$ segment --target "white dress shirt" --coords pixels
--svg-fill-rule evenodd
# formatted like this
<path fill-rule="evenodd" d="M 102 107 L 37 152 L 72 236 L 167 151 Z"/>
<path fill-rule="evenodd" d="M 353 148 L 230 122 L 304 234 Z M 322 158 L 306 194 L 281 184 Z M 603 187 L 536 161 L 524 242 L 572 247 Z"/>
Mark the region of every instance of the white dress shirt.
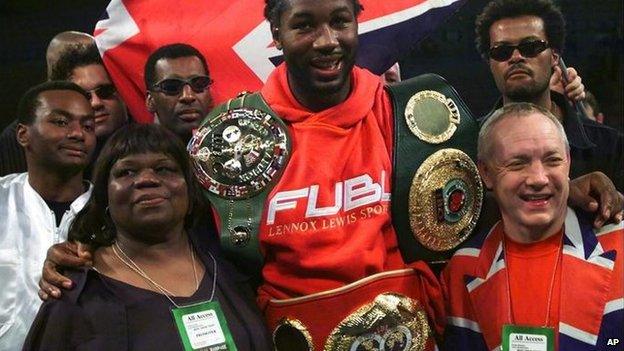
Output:
<path fill-rule="evenodd" d="M 41 304 L 38 294 L 38 283 L 48 248 L 52 245 L 66 240 L 70 224 L 89 199 L 92 189 L 91 185 L 87 191 L 75 199 L 63 216 L 59 226 L 57 227 L 54 213 L 39 194 L 28 183 L 28 173 L 6 175 L 0 179 L 0 351 L 9 350 L 20 350 L 27 334 Z"/>

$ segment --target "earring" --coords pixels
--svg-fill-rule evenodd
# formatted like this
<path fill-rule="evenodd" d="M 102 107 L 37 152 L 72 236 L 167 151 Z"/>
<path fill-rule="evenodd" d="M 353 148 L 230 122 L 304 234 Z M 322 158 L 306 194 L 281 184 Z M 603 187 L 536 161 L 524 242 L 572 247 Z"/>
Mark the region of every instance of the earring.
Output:
<path fill-rule="evenodd" d="M 272 26 L 272 35 L 274 39 L 273 42 L 275 43 L 275 47 L 279 50 L 282 50 L 282 45 L 274 38 L 278 38 L 279 36 L 279 31 L 277 27 L 273 28 Z"/>
<path fill-rule="evenodd" d="M 104 221 L 105 223 L 101 226 L 100 230 L 101 232 L 105 232 L 107 230 L 107 226 L 106 223 L 110 217 L 110 213 L 108 205 L 105 209 L 104 213 L 105 215 Z M 95 239 L 95 234 L 92 234 L 91 239 Z"/>

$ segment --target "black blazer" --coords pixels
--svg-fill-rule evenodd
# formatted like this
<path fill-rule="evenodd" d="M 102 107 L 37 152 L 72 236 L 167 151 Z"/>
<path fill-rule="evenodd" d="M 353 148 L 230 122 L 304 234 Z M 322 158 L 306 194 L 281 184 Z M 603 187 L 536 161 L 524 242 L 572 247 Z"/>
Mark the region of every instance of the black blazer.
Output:
<path fill-rule="evenodd" d="M 126 304 L 109 289 L 100 274 L 91 269 L 84 268 L 66 272 L 74 283 L 74 288 L 64 292 L 60 300 L 48 300 L 42 305 L 26 339 L 23 350 L 128 350 L 133 336 L 128 333 L 126 313 Z M 264 321 L 256 305 L 254 295 L 248 284 L 248 279 L 237 271 L 221 254 L 214 233 L 210 230 L 191 231 L 191 239 L 198 252 L 200 257 L 207 267 L 212 267 L 212 259 L 205 253 L 208 249 L 218 262 L 217 285 L 222 294 L 218 299 L 223 308 L 230 329 L 243 328 L 251 344 L 237 346 L 239 350 L 271 350 L 272 346 Z M 243 323 L 233 323 L 229 320 L 228 311 L 237 315 L 234 319 Z"/>

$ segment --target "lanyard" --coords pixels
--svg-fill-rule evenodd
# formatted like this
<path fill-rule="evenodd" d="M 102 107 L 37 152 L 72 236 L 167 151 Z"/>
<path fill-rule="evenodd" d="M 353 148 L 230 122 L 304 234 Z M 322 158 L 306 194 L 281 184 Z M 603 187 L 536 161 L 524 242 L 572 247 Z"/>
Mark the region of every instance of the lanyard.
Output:
<path fill-rule="evenodd" d="M 550 317 L 551 308 L 552 296 L 556 274 L 561 257 L 563 242 L 563 234 L 562 238 L 559 244 L 555 265 L 552 275 L 551 282 L 548 294 L 547 302 L 546 319 L 544 323 L 543 327 L 547 327 Z M 512 308 L 511 290 L 510 285 L 509 268 L 508 264 L 509 260 L 506 259 L 506 276 L 507 282 L 506 282 L 508 302 L 509 306 L 508 315 L 509 322 L 512 324 L 515 324 Z M 505 243 L 507 239 L 503 233 L 503 251 L 505 255 L 505 258 L 507 258 L 507 252 Z"/>

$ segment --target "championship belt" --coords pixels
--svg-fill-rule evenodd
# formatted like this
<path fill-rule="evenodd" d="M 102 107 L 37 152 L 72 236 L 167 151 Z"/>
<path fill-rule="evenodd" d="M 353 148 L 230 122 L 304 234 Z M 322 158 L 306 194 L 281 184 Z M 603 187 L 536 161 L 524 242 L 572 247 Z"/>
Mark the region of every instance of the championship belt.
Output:
<path fill-rule="evenodd" d="M 394 350 L 399 351 L 421 351 L 434 349 L 433 332 L 417 292 L 422 290 L 415 270 L 403 269 L 375 274 L 340 288 L 285 300 L 270 300 L 265 312 L 269 328 L 273 331 L 273 341 L 277 351 L 297 351 L 301 350 L 338 351 Z"/>
<path fill-rule="evenodd" d="M 220 216 L 220 244 L 228 256 L 257 271 L 261 269 L 263 260 L 259 248 L 258 233 L 265 200 L 286 166 L 290 157 L 291 143 L 286 126 L 270 109 L 259 94 L 243 94 L 212 110 L 202 123 L 189 143 L 188 148 L 192 161 L 195 176 L 203 187 L 203 192 Z"/>
<path fill-rule="evenodd" d="M 394 111 L 394 147 L 392 197 L 392 218 L 403 258 L 407 263 L 419 260 L 430 262 L 440 262 L 449 258 L 457 246 L 469 237 L 475 227 L 482 207 L 483 191 L 477 168 L 475 164 L 479 126 L 458 94 L 442 77 L 434 74 L 425 74 L 388 87 L 392 99 Z"/>

